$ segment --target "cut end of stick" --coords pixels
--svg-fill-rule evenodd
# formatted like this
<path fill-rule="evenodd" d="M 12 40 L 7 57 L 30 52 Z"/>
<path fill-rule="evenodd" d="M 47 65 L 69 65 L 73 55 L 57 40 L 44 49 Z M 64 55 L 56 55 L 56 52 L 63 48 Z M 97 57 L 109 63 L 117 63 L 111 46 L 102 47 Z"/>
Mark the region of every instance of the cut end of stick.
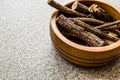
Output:
<path fill-rule="evenodd" d="M 60 17 L 65 17 L 63 16 L 65 15 L 61 14 L 57 17 L 56 21 L 60 21 L 58 20 L 62 18 Z"/>
<path fill-rule="evenodd" d="M 71 7 L 73 11 L 74 10 L 77 8 L 77 7 L 79 3 L 78 1 L 75 1 Z"/>
<path fill-rule="evenodd" d="M 48 0 L 47 4 L 48 2 L 48 4 L 52 2 L 54 0 Z"/>
<path fill-rule="evenodd" d="M 94 4 L 92 4 L 89 8 L 88 10 L 91 12 L 95 12 L 98 11 L 98 7 L 97 9 L 98 5 Z"/>

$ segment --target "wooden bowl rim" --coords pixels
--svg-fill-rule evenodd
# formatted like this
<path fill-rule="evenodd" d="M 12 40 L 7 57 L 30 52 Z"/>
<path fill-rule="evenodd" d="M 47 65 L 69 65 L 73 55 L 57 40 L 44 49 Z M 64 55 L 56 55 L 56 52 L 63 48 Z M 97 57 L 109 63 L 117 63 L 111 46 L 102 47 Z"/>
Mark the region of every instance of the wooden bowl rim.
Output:
<path fill-rule="evenodd" d="M 90 47 L 81 45 L 71 41 L 64 36 L 63 37 L 62 33 L 58 30 L 56 22 L 56 18 L 59 12 L 60 11 L 55 11 L 52 15 L 51 17 L 50 24 L 53 30 L 59 39 L 65 43 L 66 44 L 74 48 L 85 51 L 94 52 L 100 52 L 112 50 L 116 48 L 120 47 L 120 40 L 110 45 L 101 47 Z M 120 13 L 120 8 L 110 3 L 103 0 L 99 1 L 101 0 L 78 0 L 80 1 L 84 1 L 87 2 L 85 1 L 98 2 L 104 4 L 107 6 L 111 7 L 111 9 L 113 9 L 119 13 Z M 75 0 L 72 0 L 68 2 L 67 1 L 66 5 L 74 1 Z"/>

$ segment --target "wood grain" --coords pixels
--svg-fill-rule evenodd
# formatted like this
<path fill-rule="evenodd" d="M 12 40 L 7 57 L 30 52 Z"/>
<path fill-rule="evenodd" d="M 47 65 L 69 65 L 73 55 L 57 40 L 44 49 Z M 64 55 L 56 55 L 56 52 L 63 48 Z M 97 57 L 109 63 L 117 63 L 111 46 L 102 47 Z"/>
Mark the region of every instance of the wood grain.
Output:
<path fill-rule="evenodd" d="M 120 41 L 118 41 L 113 44 L 103 47 L 89 47 L 78 44 L 71 41 L 62 35 L 62 34 L 59 30 L 56 23 L 56 18 L 59 13 L 58 11 L 54 13 L 53 14 L 51 18 L 50 25 L 50 33 L 51 39 L 53 43 L 56 48 L 64 58 L 73 63 L 76 64 L 87 67 L 95 67 L 102 66 L 106 65 L 112 61 L 118 58 L 120 53 Z M 99 5 L 107 11 L 110 11 L 110 15 L 112 15 L 114 19 L 119 20 L 120 18 L 120 9 L 117 7 L 111 4 L 109 4 L 103 0 L 99 1 L 101 0 L 78 0 L 87 5 L 92 5 L 90 4 L 94 3 Z M 70 3 L 74 2 L 73 1 L 67 4 L 65 5 L 71 5 Z M 115 15 L 117 16 L 114 16 Z"/>

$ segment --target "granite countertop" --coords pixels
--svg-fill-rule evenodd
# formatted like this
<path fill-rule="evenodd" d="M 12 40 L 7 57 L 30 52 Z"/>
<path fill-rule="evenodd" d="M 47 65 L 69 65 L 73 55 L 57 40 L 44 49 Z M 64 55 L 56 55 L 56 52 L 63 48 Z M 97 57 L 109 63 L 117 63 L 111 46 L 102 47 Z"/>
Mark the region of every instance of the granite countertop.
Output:
<path fill-rule="evenodd" d="M 49 27 L 50 17 L 53 12 L 56 10 L 47 5 L 47 0 L 0 0 L 0 80 L 119 80 L 120 78 L 120 59 L 119 59 L 115 62 L 110 64 L 110 65 L 100 68 L 86 68 L 75 65 L 67 61 L 61 57 L 52 44 L 51 41 L 49 34 Z M 118 6 L 120 5 L 120 0 L 106 0 Z M 55 0 L 61 3 L 67 1 L 65 0 Z"/>

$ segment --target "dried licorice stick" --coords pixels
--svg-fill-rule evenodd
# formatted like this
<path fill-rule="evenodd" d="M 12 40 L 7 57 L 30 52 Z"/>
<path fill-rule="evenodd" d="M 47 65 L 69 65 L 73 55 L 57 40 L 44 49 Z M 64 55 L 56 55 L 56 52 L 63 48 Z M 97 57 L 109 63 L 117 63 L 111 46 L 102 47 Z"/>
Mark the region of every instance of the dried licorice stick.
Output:
<path fill-rule="evenodd" d="M 65 7 L 58 3 L 53 0 L 48 0 L 48 4 L 53 7 L 59 10 L 60 12 L 73 16 L 86 17 L 88 16 L 84 14 L 73 10 L 69 8 Z"/>
<path fill-rule="evenodd" d="M 96 47 L 104 46 L 106 44 L 104 40 L 100 39 L 99 37 L 95 35 L 90 32 L 84 31 L 82 27 L 81 29 L 81 27 L 74 24 L 74 22 L 67 18 L 63 15 L 62 14 L 57 18 L 56 22 L 63 28 L 67 30 L 73 34 L 74 34 L 80 38 L 80 39 L 84 41 L 91 46 Z"/>
<path fill-rule="evenodd" d="M 65 37 L 71 40 L 76 43 L 81 44 L 87 46 L 89 46 L 87 43 L 82 40 L 80 39 L 82 38 L 80 38 L 76 35 L 68 31 L 63 29 L 61 32 Z"/>
<path fill-rule="evenodd" d="M 119 40 L 118 38 L 115 38 L 104 33 L 100 30 L 96 28 L 95 28 L 92 26 L 82 21 L 78 20 L 72 20 L 75 24 L 85 29 L 86 30 L 91 32 L 92 33 L 93 33 L 98 36 L 102 38 L 110 40 L 115 42 Z"/>
<path fill-rule="evenodd" d="M 102 20 L 106 22 L 110 22 L 114 21 L 113 17 L 111 16 L 103 9 L 98 5 L 96 4 L 92 4 L 89 8 L 89 10 L 93 15 L 95 18 Z"/>
<path fill-rule="evenodd" d="M 117 20 L 117 21 L 106 23 L 102 25 L 98 26 L 94 27 L 98 29 L 105 28 L 111 26 L 120 24 L 120 20 Z"/>
<path fill-rule="evenodd" d="M 72 20 L 73 19 L 80 20 L 87 23 L 96 25 L 100 25 L 105 24 L 105 22 L 97 19 L 91 18 L 78 17 L 74 18 L 68 18 Z"/>
<path fill-rule="evenodd" d="M 83 4 L 78 1 L 76 1 L 72 4 L 72 8 L 71 6 L 72 10 L 73 10 L 87 14 L 89 14 L 90 13 L 87 6 Z"/>
<path fill-rule="evenodd" d="M 120 36 L 120 30 L 116 29 L 112 30 L 111 31 L 115 33 L 119 36 Z"/>
<path fill-rule="evenodd" d="M 61 33 L 66 37 L 69 39 L 73 39 L 72 40 L 76 38 L 78 40 L 76 41 L 75 42 L 82 44 L 86 46 L 91 46 L 89 45 L 85 42 L 83 41 L 85 40 L 81 40 L 81 38 L 75 34 L 72 33 L 68 31 L 64 31 L 64 29 Z M 109 45 L 109 43 L 104 40 L 105 42 L 103 46 Z M 88 33 L 91 35 L 92 37 L 92 33 Z M 79 41 L 80 42 L 78 42 L 78 41 Z"/>
<path fill-rule="evenodd" d="M 111 30 L 120 29 L 120 26 L 116 25 L 112 26 L 111 26 L 104 28 L 100 28 L 98 29 L 105 30 Z"/>

